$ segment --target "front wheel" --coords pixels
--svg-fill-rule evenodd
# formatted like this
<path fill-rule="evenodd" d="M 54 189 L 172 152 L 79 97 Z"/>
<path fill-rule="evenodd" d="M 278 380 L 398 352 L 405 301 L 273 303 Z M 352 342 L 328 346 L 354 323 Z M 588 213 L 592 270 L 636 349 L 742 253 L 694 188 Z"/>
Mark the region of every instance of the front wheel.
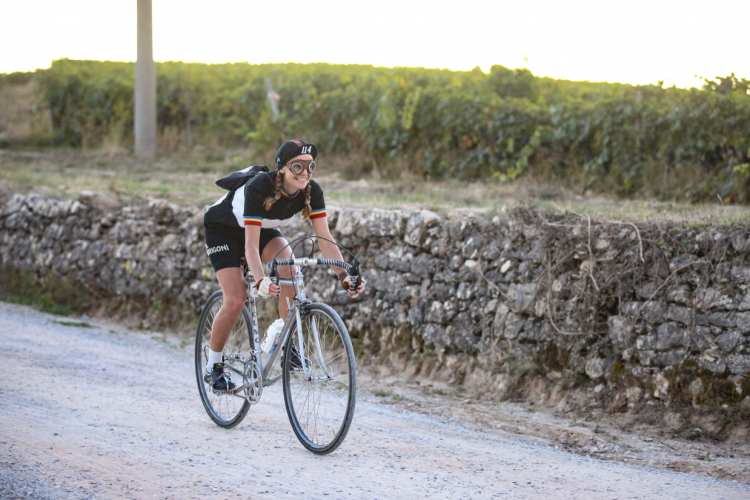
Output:
<path fill-rule="evenodd" d="M 356 365 L 352 346 L 347 329 L 338 314 L 329 305 L 315 303 L 308 306 L 302 318 L 302 348 L 300 344 L 298 326 L 296 320 L 284 347 L 284 357 L 282 361 L 284 397 L 289 420 L 298 439 L 311 452 L 322 455 L 330 453 L 340 446 L 347 434 L 353 419 L 356 395 Z M 307 375 L 303 366 L 303 362 L 307 369 Z"/>
<path fill-rule="evenodd" d="M 196 337 L 195 352 L 195 366 L 198 389 L 204 406 L 210 418 L 218 425 L 225 428 L 230 428 L 235 426 L 243 420 L 249 410 L 250 404 L 241 391 L 236 394 L 228 392 L 218 392 L 213 390 L 209 384 L 204 381 L 204 376 L 213 324 L 216 317 L 223 304 L 223 296 L 220 290 L 210 296 L 202 312 L 200 319 Z M 251 316 L 244 306 L 241 313 L 233 325 L 223 351 L 223 360 L 228 377 L 238 386 L 244 383 L 242 375 L 245 370 L 245 363 L 253 356 L 254 348 Z"/>

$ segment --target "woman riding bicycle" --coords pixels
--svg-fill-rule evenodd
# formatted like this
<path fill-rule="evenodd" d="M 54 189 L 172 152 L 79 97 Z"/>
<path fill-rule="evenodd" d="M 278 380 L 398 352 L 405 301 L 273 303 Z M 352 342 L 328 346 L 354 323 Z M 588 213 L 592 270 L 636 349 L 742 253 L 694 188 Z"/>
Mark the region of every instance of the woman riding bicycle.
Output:
<path fill-rule="evenodd" d="M 301 212 L 304 220 L 310 220 L 324 258 L 343 260 L 340 251 L 334 243 L 328 227 L 323 192 L 319 185 L 311 179 L 316 167 L 317 147 L 300 140 L 283 142 L 276 154 L 277 171 L 259 173 L 235 190 L 229 192 L 206 211 L 204 218 L 207 251 L 223 293 L 223 304 L 213 323 L 208 358 L 204 380 L 215 390 L 232 390 L 235 386 L 224 372 L 222 352 L 231 330 L 241 311 L 246 299 L 245 283 L 240 265 L 243 254 L 261 296 L 279 295 L 279 319 L 274 322 L 274 328 L 279 332 L 288 313 L 287 298 L 292 299 L 294 292 L 293 286 L 279 286 L 264 276 L 263 265 L 273 259 L 295 258 L 278 228 L 290 223 L 294 215 Z M 343 268 L 333 267 L 345 289 L 351 287 L 351 279 Z M 279 278 L 291 279 L 291 270 L 285 266 Z M 365 285 L 363 280 L 357 291 L 348 291 L 351 297 L 364 291 Z"/>

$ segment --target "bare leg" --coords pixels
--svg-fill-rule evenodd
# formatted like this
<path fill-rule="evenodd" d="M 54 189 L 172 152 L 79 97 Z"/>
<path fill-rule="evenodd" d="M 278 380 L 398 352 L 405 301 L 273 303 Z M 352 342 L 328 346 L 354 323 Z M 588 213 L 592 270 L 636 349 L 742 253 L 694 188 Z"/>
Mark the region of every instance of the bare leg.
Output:
<path fill-rule="evenodd" d="M 216 274 L 220 284 L 223 294 L 223 304 L 212 325 L 212 333 L 210 343 L 210 349 L 216 352 L 221 352 L 227 340 L 232 328 L 240 313 L 245 302 L 246 296 L 246 290 L 242 272 L 240 268 L 227 268 L 219 270 Z"/>
<path fill-rule="evenodd" d="M 294 258 L 290 248 L 285 248 L 277 257 L 276 255 L 281 249 L 287 245 L 287 241 L 282 237 L 278 237 L 271 240 L 264 249 L 261 259 L 264 264 L 270 261 L 275 255 L 277 259 L 289 259 Z M 291 303 L 294 293 L 294 288 L 291 286 L 280 286 L 279 303 L 279 315 L 285 322 L 288 314 L 287 297 Z M 279 266 L 280 279 L 291 279 L 291 266 Z"/>

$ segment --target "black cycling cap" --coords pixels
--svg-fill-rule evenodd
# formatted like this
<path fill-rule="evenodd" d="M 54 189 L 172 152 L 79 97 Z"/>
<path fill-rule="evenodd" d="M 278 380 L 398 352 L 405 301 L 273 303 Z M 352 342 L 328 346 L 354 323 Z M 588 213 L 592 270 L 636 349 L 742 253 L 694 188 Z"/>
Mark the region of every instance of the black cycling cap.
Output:
<path fill-rule="evenodd" d="M 317 155 L 317 149 L 315 145 L 307 143 L 301 140 L 291 140 L 283 143 L 278 150 L 276 156 L 277 156 L 276 161 L 277 168 L 280 168 L 287 164 L 288 160 L 297 156 L 305 154 L 311 154 L 314 160 Z"/>

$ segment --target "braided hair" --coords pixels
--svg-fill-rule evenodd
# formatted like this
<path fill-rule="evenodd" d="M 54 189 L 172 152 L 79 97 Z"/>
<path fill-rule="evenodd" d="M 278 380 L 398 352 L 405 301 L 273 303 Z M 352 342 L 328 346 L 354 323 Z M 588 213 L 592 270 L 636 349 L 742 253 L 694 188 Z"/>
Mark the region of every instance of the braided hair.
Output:
<path fill-rule="evenodd" d="M 284 175 L 281 171 L 278 171 L 276 178 L 275 195 L 267 197 L 264 201 L 264 208 L 267 212 L 281 197 Z M 309 180 L 304 190 L 305 202 L 305 206 L 302 212 L 303 220 L 309 219 L 311 212 L 311 185 Z"/>
<path fill-rule="evenodd" d="M 311 199 L 311 185 L 309 180 L 304 190 L 305 200 L 305 206 L 302 212 L 303 220 L 307 220 L 310 216 L 311 212 L 311 207 L 310 203 Z"/>
<path fill-rule="evenodd" d="M 276 178 L 275 195 L 267 197 L 264 201 L 264 208 L 267 212 L 272 207 L 275 202 L 281 198 L 282 189 L 283 183 L 283 173 L 279 170 L 277 173 Z"/>

